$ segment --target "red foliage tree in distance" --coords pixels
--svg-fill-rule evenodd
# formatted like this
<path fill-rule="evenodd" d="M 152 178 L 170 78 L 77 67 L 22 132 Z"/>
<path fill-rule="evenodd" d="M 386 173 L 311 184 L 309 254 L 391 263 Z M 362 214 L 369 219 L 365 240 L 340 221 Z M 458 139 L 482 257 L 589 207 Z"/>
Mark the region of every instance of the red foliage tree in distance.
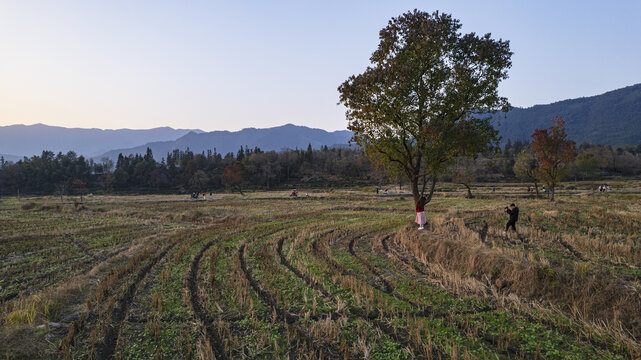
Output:
<path fill-rule="evenodd" d="M 565 124 L 562 117 L 558 116 L 553 120 L 552 126 L 548 129 L 536 129 L 533 134 L 532 150 L 536 157 L 538 164 L 536 171 L 537 177 L 548 185 L 551 195 L 550 200 L 554 202 L 555 189 L 556 185 L 562 180 L 566 173 L 567 165 L 574 161 L 576 157 L 576 145 L 574 141 L 567 139 L 567 135 L 565 131 Z"/>
<path fill-rule="evenodd" d="M 222 183 L 229 188 L 237 190 L 241 195 L 245 195 L 242 190 L 242 185 L 244 181 L 245 175 L 245 167 L 239 162 L 237 162 L 232 165 L 228 166 L 223 170 L 222 179 Z"/>

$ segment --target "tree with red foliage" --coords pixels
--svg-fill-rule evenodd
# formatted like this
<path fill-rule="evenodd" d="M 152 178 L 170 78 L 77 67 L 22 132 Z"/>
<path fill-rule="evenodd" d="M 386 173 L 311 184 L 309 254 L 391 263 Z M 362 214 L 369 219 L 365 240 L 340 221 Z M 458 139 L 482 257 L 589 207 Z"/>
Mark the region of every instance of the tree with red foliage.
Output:
<path fill-rule="evenodd" d="M 83 200 L 83 195 L 87 194 L 88 193 L 88 189 L 85 182 L 80 179 L 73 179 L 71 185 L 71 187 L 74 193 L 80 196 L 80 201 L 82 204 Z"/>
<path fill-rule="evenodd" d="M 234 189 L 238 191 L 241 195 L 245 195 L 242 190 L 242 185 L 244 181 L 245 177 L 245 169 L 241 162 L 236 162 L 232 165 L 228 166 L 223 170 L 222 179 L 222 183 L 233 190 Z"/>
<path fill-rule="evenodd" d="M 555 187 L 563 178 L 566 174 L 567 165 L 573 162 L 576 157 L 576 145 L 574 141 L 568 140 L 565 131 L 565 124 L 562 117 L 558 116 L 554 119 L 552 126 L 548 129 L 536 129 L 532 136 L 533 140 L 532 145 L 532 150 L 536 157 L 538 164 L 536 171 L 537 177 L 548 185 L 551 195 L 550 200 L 554 202 Z"/>

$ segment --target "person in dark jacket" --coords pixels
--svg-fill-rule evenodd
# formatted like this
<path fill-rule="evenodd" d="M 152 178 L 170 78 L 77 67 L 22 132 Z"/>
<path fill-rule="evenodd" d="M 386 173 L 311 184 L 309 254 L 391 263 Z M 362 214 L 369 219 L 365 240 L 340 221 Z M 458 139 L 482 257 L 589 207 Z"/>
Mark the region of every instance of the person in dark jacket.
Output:
<path fill-rule="evenodd" d="M 510 228 L 511 227 L 518 235 L 515 225 L 518 220 L 519 212 L 519 208 L 515 206 L 513 202 L 510 206 L 505 208 L 506 212 L 510 216 L 508 221 L 506 224 L 505 230 L 503 234 L 506 235 Z"/>

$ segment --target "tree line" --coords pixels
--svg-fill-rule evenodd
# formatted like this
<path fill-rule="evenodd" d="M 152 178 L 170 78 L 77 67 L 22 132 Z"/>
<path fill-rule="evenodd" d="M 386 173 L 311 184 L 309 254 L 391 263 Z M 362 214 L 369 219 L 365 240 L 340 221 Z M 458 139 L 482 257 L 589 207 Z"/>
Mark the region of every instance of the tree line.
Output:
<path fill-rule="evenodd" d="M 305 150 L 263 151 L 259 148 L 242 147 L 235 153 L 220 154 L 215 149 L 200 153 L 195 153 L 188 149 L 183 151 L 177 149 L 166 155 L 160 162 L 156 161 L 150 148 L 144 155 L 138 154 L 126 156 L 120 153 L 116 162 L 106 158 L 98 162 L 72 152 L 55 154 L 44 150 L 40 156 L 34 156 L 12 163 L 0 159 L 0 195 L 33 194 L 81 194 L 89 192 L 112 193 L 136 192 L 141 193 L 209 192 L 226 190 L 241 191 L 246 188 L 271 190 L 296 187 L 302 185 L 313 187 L 330 187 L 381 182 L 380 174 L 359 149 L 324 146 L 320 149 L 312 149 L 311 145 Z"/>
<path fill-rule="evenodd" d="M 385 186 L 392 183 L 407 185 L 407 179 L 403 176 L 389 175 L 358 148 L 330 148 L 312 149 L 310 145 L 306 150 L 263 151 L 258 148 L 243 147 L 236 153 L 219 154 L 215 149 L 197 154 L 189 150 L 174 150 L 157 162 L 149 148 L 144 155 L 119 155 L 116 162 L 106 158 L 96 161 L 72 152 L 55 154 L 50 151 L 12 163 L 0 158 L 0 195 L 33 194 L 60 195 L 92 193 L 156 193 L 242 191 L 246 188 L 267 190 L 301 187 L 322 188 L 361 185 Z M 457 157 L 452 165 L 440 176 L 438 180 L 457 183 L 470 189 L 468 195 L 473 197 L 471 187 L 476 183 L 521 181 L 530 182 L 538 189 L 542 185 L 551 185 L 539 171 L 539 164 L 531 142 L 509 141 L 502 147 L 481 153 L 475 157 Z M 570 180 L 602 181 L 607 178 L 641 176 L 641 145 L 616 148 L 585 143 L 576 146 L 577 157 L 563 166 L 563 176 Z"/>

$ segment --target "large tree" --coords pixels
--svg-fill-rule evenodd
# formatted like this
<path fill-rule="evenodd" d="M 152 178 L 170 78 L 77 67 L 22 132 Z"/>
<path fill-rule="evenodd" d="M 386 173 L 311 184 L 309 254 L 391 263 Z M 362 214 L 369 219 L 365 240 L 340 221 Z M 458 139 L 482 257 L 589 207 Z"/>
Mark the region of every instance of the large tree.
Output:
<path fill-rule="evenodd" d="M 556 186 L 563 178 L 566 174 L 567 166 L 575 160 L 576 156 L 576 146 L 574 141 L 568 140 L 565 131 L 565 124 L 562 117 L 556 116 L 550 129 L 536 129 L 532 136 L 533 140 L 532 145 L 532 149 L 538 162 L 537 177 L 548 185 L 551 195 L 550 200 L 554 202 L 555 190 Z"/>
<path fill-rule="evenodd" d="M 340 101 L 347 109 L 348 129 L 354 133 L 352 141 L 363 147 L 373 160 L 384 165 L 391 174 L 402 173 L 409 179 L 415 202 L 427 191 L 428 202 L 432 196 L 438 175 L 446 171 L 457 156 L 474 156 L 489 146 L 496 145 L 497 133 L 486 114 L 510 108 L 507 99 L 498 95 L 498 83 L 507 77 L 507 71 L 511 66 L 511 53 L 508 41 L 494 40 L 489 33 L 481 36 L 474 33 L 460 34 L 461 23 L 450 15 L 437 12 L 431 13 L 414 10 L 392 19 L 386 27 L 379 32 L 380 43 L 370 59 L 371 64 L 362 74 L 350 77 L 339 87 Z"/>

